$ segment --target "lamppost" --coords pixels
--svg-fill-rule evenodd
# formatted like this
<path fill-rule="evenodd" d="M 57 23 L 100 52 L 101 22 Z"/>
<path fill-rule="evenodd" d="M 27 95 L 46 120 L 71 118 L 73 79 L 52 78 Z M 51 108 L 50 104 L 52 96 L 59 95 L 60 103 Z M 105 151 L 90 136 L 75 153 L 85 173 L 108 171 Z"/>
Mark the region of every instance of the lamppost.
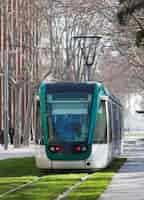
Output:
<path fill-rule="evenodd" d="M 78 35 L 80 36 L 75 36 L 73 37 L 76 43 L 76 40 L 78 44 L 77 46 L 81 51 L 85 64 L 87 72 L 87 80 L 90 81 L 91 79 L 91 70 L 93 63 L 94 65 L 96 54 L 96 50 L 98 46 L 99 42 L 102 37 L 101 36 L 93 35 Z"/>

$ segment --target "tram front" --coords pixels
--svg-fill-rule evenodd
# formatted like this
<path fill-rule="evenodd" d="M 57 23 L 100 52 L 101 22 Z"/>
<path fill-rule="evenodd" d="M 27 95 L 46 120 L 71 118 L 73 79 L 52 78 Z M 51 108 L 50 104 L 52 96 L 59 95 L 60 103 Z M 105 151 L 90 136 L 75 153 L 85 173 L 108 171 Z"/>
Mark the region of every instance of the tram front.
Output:
<path fill-rule="evenodd" d="M 94 85 L 90 84 L 58 83 L 53 84 L 47 84 L 47 86 L 43 88 L 41 96 L 41 102 L 46 102 L 41 104 L 41 109 L 44 113 L 43 118 L 43 128 L 44 140 L 46 155 L 48 159 L 51 163 L 50 167 L 54 169 L 81 168 L 85 168 L 85 164 L 84 160 L 88 158 L 91 152 L 91 144 L 89 143 L 90 137 L 89 133 L 91 113 Z"/>

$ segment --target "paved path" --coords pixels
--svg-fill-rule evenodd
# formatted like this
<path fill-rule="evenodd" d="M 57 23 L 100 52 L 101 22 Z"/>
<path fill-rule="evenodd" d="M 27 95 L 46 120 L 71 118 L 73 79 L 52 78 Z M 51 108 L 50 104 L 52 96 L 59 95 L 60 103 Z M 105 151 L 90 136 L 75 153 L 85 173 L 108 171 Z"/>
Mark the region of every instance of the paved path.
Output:
<path fill-rule="evenodd" d="M 131 151 L 130 147 L 129 149 L 129 153 L 127 155 L 128 159 L 125 163 L 121 168 L 118 173 L 114 176 L 111 183 L 104 193 L 99 199 L 100 200 L 144 200 L 144 150 L 142 149 L 139 151 L 137 151 L 137 147 L 135 150 Z M 140 146 L 141 145 L 138 145 L 138 149 Z"/>
<path fill-rule="evenodd" d="M 8 150 L 4 150 L 4 149 L 0 144 L 0 160 L 11 158 L 27 157 L 31 157 L 35 155 L 34 154 L 35 148 L 34 150 L 34 145 L 33 145 L 29 147 L 23 147 L 14 149 L 11 145 Z"/>

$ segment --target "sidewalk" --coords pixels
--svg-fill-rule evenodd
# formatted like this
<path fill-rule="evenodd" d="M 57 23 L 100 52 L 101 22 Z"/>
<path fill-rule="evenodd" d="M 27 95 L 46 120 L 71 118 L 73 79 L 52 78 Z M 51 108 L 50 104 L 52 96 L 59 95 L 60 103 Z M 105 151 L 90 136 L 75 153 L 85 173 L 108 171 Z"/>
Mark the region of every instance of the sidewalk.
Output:
<path fill-rule="evenodd" d="M 10 158 L 15 158 L 26 157 L 30 157 L 34 156 L 35 149 L 34 145 L 32 145 L 29 147 L 23 147 L 14 149 L 12 146 L 9 146 L 8 150 L 4 150 L 3 146 L 0 145 L 0 160 L 2 160 Z"/>
<path fill-rule="evenodd" d="M 105 192 L 99 199 L 100 200 L 144 200 L 144 153 L 143 156 L 141 156 L 129 157 L 128 159 L 122 167 L 117 175 L 116 174 L 112 180 L 111 185 L 107 188 Z"/>

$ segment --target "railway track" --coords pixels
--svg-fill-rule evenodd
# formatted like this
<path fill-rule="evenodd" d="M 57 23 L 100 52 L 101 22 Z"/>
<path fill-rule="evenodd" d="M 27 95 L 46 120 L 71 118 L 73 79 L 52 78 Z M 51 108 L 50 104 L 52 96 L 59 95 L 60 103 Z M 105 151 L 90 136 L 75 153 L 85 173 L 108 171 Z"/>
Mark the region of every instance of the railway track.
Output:
<path fill-rule="evenodd" d="M 10 194 L 18 191 L 24 188 L 29 186 L 30 185 L 31 185 L 36 182 L 42 179 L 44 177 L 37 177 L 39 178 L 35 178 L 34 180 L 27 183 L 21 185 L 15 188 L 8 190 L 8 191 L 1 194 L 0 195 L 0 199 L 1 199 Z"/>
<path fill-rule="evenodd" d="M 87 174 L 89 175 L 84 176 L 80 179 L 81 180 L 77 182 L 66 190 L 66 192 L 65 190 L 62 194 L 58 195 L 58 197 L 53 200 L 61 200 L 68 196 L 69 192 L 70 193 L 79 187 L 83 182 L 87 180 L 91 177 L 92 177 L 92 174 Z"/>
<path fill-rule="evenodd" d="M 32 185 L 33 185 L 38 182 L 47 177 L 45 176 L 40 176 L 42 177 L 38 177 L 33 180 L 28 182 L 24 184 L 19 185 L 19 186 L 9 190 L 5 192 L 0 194 L 0 199 L 2 199 L 7 196 L 14 193 L 18 192 L 23 189 L 27 188 Z M 58 195 L 54 200 L 60 200 L 64 198 L 71 192 L 77 188 L 85 181 L 89 179 L 92 175 L 93 174 L 87 174 L 83 176 L 79 179 L 81 180 L 78 180 L 67 189 L 61 193 L 59 194 Z"/>

